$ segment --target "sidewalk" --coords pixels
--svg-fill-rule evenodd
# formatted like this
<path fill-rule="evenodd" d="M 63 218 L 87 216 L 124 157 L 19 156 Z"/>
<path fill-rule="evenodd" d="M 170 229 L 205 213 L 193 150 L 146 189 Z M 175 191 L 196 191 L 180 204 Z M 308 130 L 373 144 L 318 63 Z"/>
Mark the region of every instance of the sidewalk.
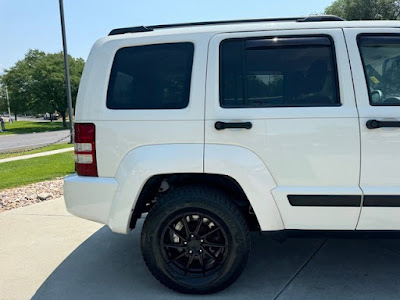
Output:
<path fill-rule="evenodd" d="M 48 151 L 34 154 L 18 156 L 9 158 L 1 159 L 0 158 L 0 163 L 3 163 L 13 161 L 28 159 L 38 157 L 51 155 L 61 153 L 72 151 L 74 150 L 74 147 L 70 147 L 72 148 L 67 148 L 56 150 Z"/>

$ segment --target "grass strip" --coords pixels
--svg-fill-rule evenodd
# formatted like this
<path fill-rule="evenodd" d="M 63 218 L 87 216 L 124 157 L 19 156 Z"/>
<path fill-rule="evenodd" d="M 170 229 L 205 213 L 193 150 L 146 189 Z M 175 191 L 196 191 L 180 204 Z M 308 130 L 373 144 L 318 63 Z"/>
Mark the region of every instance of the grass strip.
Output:
<path fill-rule="evenodd" d="M 0 190 L 2 189 L 16 187 L 32 183 L 49 180 L 67 175 L 74 172 L 74 152 L 67 152 L 63 153 L 34 158 L 3 163 L 0 166 Z"/>
<path fill-rule="evenodd" d="M 35 133 L 62 130 L 68 129 L 69 123 L 67 123 L 67 127 L 63 128 L 62 122 L 57 121 L 49 122 L 51 121 L 45 122 L 20 121 L 15 121 L 11 124 L 7 122 L 5 124 L 6 131 L 0 132 L 0 136 L 4 135 L 17 134 Z"/>
<path fill-rule="evenodd" d="M 73 148 L 73 145 L 67 143 L 63 143 L 61 144 L 56 144 L 28 151 L 21 152 L 17 153 L 7 153 L 1 154 L 0 152 L 0 159 L 2 159 L 20 156 L 33 154 L 40 153 L 48 151 L 57 150 L 67 148 Z"/>

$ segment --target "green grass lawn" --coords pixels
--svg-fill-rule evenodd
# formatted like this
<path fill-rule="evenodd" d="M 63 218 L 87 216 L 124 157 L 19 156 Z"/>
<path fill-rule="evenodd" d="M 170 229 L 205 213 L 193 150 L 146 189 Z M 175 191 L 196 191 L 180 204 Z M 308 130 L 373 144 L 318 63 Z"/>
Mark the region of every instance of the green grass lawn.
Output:
<path fill-rule="evenodd" d="M 20 156 L 24 155 L 28 155 L 38 153 L 55 150 L 67 148 L 71 148 L 74 146 L 73 145 L 66 143 L 62 143 L 64 144 L 58 144 L 47 146 L 41 148 L 23 152 L 18 153 L 6 154 L 8 153 L 2 154 L 0 152 L 0 159 L 2 159 Z"/>
<path fill-rule="evenodd" d="M 2 189 L 20 186 L 41 181 L 55 179 L 53 178 L 61 177 L 74 172 L 74 152 L 67 152 L 58 154 L 41 157 L 15 161 L 0 164 L 0 190 Z"/>
<path fill-rule="evenodd" d="M 4 132 L 0 132 L 0 136 L 4 135 L 17 134 L 31 133 L 38 132 L 55 131 L 59 130 L 68 129 L 69 123 L 67 123 L 67 127 L 65 129 L 62 125 L 62 122 L 53 121 L 53 122 L 47 121 L 49 122 L 42 122 L 22 121 L 15 121 L 11 124 L 7 122 L 5 124 L 6 131 Z"/>

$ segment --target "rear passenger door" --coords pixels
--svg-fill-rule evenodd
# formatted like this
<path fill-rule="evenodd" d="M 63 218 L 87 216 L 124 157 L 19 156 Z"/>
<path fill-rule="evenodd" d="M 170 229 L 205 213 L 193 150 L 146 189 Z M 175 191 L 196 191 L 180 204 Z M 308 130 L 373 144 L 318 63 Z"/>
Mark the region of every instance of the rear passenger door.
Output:
<path fill-rule="evenodd" d="M 350 56 L 357 102 L 360 118 L 361 146 L 361 171 L 360 186 L 364 194 L 363 205 L 359 223 L 356 229 L 365 230 L 400 230 L 400 82 L 400 30 L 387 28 L 373 29 L 359 28 L 345 29 L 346 39 Z"/>
<path fill-rule="evenodd" d="M 349 63 L 343 33 L 339 28 L 321 30 L 271 31 L 244 33 L 229 33 L 216 35 L 210 42 L 207 75 L 205 135 L 205 172 L 217 172 L 207 162 L 207 145 L 234 145 L 251 150 L 262 160 L 274 179 L 275 185 L 271 187 L 266 184 L 264 192 L 266 196 L 272 193 L 287 229 L 355 229 L 360 210 L 361 192 L 359 187 L 360 157 L 359 126 Z M 237 122 L 242 128 L 223 128 Z M 245 129 L 251 123 L 251 129 Z"/>

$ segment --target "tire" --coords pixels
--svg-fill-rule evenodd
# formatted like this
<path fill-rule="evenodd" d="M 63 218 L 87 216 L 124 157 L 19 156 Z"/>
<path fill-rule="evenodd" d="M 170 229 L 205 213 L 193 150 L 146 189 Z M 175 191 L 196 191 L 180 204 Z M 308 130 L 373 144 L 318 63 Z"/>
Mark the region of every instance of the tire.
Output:
<path fill-rule="evenodd" d="M 142 255 L 148 268 L 156 279 L 169 288 L 178 292 L 192 294 L 204 294 L 216 292 L 224 289 L 233 283 L 240 275 L 246 266 L 250 250 L 249 229 L 243 216 L 235 204 L 222 191 L 205 186 L 184 186 L 172 190 L 161 197 L 150 211 L 144 223 L 141 238 Z"/>

